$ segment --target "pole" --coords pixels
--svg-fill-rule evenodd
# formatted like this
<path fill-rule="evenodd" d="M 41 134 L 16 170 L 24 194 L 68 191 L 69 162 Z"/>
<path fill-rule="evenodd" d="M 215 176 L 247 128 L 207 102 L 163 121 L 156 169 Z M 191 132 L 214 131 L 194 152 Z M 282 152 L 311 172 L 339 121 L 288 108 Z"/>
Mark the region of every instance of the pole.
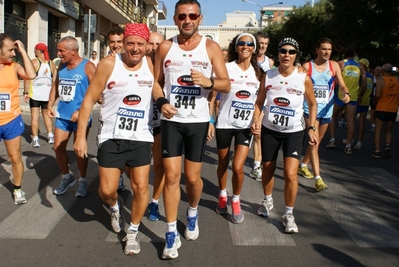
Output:
<path fill-rule="evenodd" d="M 259 26 L 262 30 L 262 26 L 263 22 L 262 24 L 263 17 L 262 13 L 263 9 L 261 9 L 260 12 Z"/>
<path fill-rule="evenodd" d="M 88 56 L 90 59 L 90 54 L 91 46 L 90 48 L 91 38 L 91 9 L 89 9 L 88 22 Z"/>

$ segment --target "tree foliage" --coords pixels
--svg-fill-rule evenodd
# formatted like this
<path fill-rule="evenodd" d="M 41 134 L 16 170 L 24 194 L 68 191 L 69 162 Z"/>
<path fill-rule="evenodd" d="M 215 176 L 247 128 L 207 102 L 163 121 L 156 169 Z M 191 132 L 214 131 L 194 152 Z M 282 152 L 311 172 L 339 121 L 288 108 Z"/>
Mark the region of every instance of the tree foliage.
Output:
<path fill-rule="evenodd" d="M 296 39 L 300 46 L 300 56 L 298 60 L 303 63 L 313 56 L 316 42 L 322 37 L 327 37 L 333 40 L 335 52 L 332 57 L 337 60 L 341 59 L 346 46 L 354 44 L 359 58 L 365 57 L 369 60 L 372 66 L 380 65 L 387 62 L 394 63 L 399 62 L 399 5 L 391 0 L 320 0 L 312 8 L 309 3 L 302 7 L 294 9 L 288 20 L 279 24 L 273 24 L 264 29 L 270 34 L 271 43 L 269 46 L 268 54 L 272 57 L 276 58 L 278 42 L 284 37 L 292 37 Z"/>

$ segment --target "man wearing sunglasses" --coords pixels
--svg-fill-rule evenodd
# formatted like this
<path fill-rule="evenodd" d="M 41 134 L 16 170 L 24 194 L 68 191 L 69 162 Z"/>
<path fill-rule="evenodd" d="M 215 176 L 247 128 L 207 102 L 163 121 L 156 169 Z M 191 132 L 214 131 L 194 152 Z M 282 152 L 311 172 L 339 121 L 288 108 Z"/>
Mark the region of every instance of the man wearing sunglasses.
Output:
<path fill-rule="evenodd" d="M 186 189 L 189 207 L 187 211 L 187 227 L 184 234 L 187 240 L 195 240 L 199 237 L 198 216 L 197 210 L 203 187 L 203 183 L 201 179 L 201 169 L 209 122 L 209 110 L 207 98 L 211 88 L 217 92 L 230 92 L 230 83 L 221 49 L 217 43 L 202 36 L 198 33 L 198 28 L 202 21 L 201 8 L 200 3 L 195 0 L 179 0 L 175 6 L 174 21 L 179 30 L 178 35 L 161 43 L 156 52 L 154 69 L 155 79 L 153 92 L 158 108 L 162 114 L 161 120 L 163 161 L 165 172 L 164 200 L 166 220 L 168 227 L 165 237 L 166 242 L 162 258 L 169 259 L 178 257 L 178 249 L 181 245 L 180 237 L 177 231 L 177 217 L 180 194 L 181 165 L 183 146 L 185 152 L 184 165 L 186 184 Z"/>

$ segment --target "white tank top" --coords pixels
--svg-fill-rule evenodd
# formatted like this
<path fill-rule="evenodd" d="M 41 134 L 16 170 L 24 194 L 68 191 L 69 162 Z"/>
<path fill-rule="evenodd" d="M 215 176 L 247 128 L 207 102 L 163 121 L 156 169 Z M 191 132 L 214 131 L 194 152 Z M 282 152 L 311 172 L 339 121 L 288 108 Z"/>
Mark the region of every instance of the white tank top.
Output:
<path fill-rule="evenodd" d="M 259 65 L 264 72 L 265 72 L 270 69 L 270 60 L 265 54 L 264 59 L 264 61 L 262 62 L 258 62 Z"/>
<path fill-rule="evenodd" d="M 265 115 L 263 118 L 262 125 L 271 130 L 288 133 L 301 131 L 304 129 L 303 112 L 303 105 L 305 89 L 305 83 L 306 73 L 298 73 L 296 67 L 291 75 L 285 77 L 280 74 L 277 68 L 267 71 L 265 81 L 266 98 L 264 106 L 264 111 Z"/>
<path fill-rule="evenodd" d="M 121 59 L 121 55 L 117 53 L 115 60 L 115 65 L 111 75 L 102 94 L 103 103 L 101 107 L 98 141 L 99 144 L 109 139 L 118 139 L 148 142 L 153 142 L 153 136 L 151 132 L 152 128 L 149 124 L 152 117 L 153 104 L 152 95 L 152 90 L 154 79 L 153 75 L 149 69 L 146 57 L 142 58 L 142 65 L 140 69 L 136 71 L 130 71 L 125 68 Z"/>
<path fill-rule="evenodd" d="M 36 73 L 37 75 L 35 79 L 30 82 L 29 95 L 29 97 L 33 99 L 33 100 L 42 101 L 49 101 L 49 96 L 52 85 L 52 74 L 51 69 L 50 62 L 44 63 L 39 60 L 41 59 L 36 58 L 39 64 L 39 68 Z"/>
<path fill-rule="evenodd" d="M 220 93 L 220 105 L 216 128 L 221 129 L 235 129 L 250 128 L 253 116 L 254 104 L 256 100 L 259 83 L 254 69 L 252 65 L 245 71 L 240 68 L 235 61 L 226 64 L 227 70 L 230 78 L 231 90 L 229 93 Z"/>
<path fill-rule="evenodd" d="M 185 123 L 209 122 L 209 110 L 207 98 L 210 91 L 193 84 L 190 74 L 192 68 L 203 73 L 205 77 L 211 77 L 212 73 L 212 66 L 207 53 L 206 46 L 206 38 L 202 36 L 199 45 L 194 49 L 190 51 L 183 50 L 178 46 L 177 36 L 175 36 L 171 47 L 167 54 L 163 63 L 163 68 L 165 80 L 164 91 L 165 96 L 176 109 L 177 107 L 177 112 L 170 121 Z M 167 120 L 165 117 L 161 116 L 161 119 Z"/>

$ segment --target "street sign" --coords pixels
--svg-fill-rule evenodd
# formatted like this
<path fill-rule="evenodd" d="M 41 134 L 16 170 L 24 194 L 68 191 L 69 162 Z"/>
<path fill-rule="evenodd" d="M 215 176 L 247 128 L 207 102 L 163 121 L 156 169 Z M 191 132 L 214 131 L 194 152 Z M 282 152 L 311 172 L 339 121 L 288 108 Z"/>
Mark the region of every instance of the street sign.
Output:
<path fill-rule="evenodd" d="M 96 14 L 92 14 L 90 17 L 90 33 L 95 33 L 96 29 Z M 89 16 L 90 15 L 86 14 L 84 16 L 84 33 L 86 33 L 88 32 L 89 24 Z"/>

